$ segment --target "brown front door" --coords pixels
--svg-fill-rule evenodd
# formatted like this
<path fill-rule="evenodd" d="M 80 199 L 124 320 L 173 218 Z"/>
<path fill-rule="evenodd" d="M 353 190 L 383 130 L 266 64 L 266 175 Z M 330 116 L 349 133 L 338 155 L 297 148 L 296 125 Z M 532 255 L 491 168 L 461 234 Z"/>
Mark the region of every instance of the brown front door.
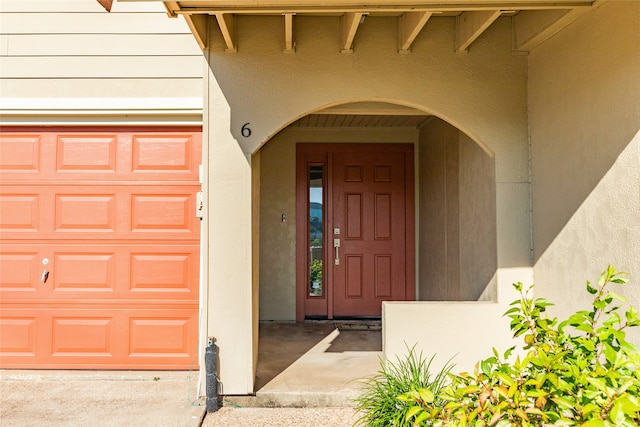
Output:
<path fill-rule="evenodd" d="M 304 250 L 298 250 L 298 321 L 308 317 L 342 318 L 347 317 L 380 317 L 382 301 L 415 299 L 414 275 L 413 146 L 409 144 L 298 144 L 298 245 L 304 245 Z M 317 218 L 313 218 L 313 209 L 318 210 L 318 199 L 312 201 L 314 192 L 310 188 L 318 185 L 319 181 L 323 184 L 322 209 L 322 249 L 318 251 L 318 236 L 310 229 L 317 228 Z M 322 279 L 320 283 L 316 281 L 318 262 L 309 258 L 317 257 L 322 254 Z"/>

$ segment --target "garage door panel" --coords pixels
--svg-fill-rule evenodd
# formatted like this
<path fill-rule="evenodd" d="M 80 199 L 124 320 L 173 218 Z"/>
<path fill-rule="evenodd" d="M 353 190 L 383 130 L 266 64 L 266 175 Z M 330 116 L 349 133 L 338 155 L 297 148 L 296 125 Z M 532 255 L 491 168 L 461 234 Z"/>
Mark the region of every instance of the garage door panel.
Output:
<path fill-rule="evenodd" d="M 49 266 L 53 280 L 51 284 L 53 292 L 66 293 L 61 297 L 70 297 L 69 292 L 72 292 L 77 299 L 80 293 L 108 292 L 117 295 L 117 289 L 113 287 L 119 282 L 116 273 L 118 269 L 116 252 L 102 252 L 94 253 L 88 249 L 81 252 L 55 253 L 53 265 Z"/>
<path fill-rule="evenodd" d="M 193 326 L 192 319 L 188 317 L 167 319 L 169 318 L 156 316 L 130 318 L 130 357 L 158 357 L 175 356 L 188 357 L 191 343 L 189 339 L 190 333 Z"/>
<path fill-rule="evenodd" d="M 101 299 L 124 304 L 128 301 L 155 300 L 170 300 L 175 301 L 198 300 L 199 245 L 195 243 L 186 245 L 116 244 L 106 242 L 95 244 L 58 244 L 53 248 L 44 241 L 35 244 L 42 249 L 36 253 L 32 249 L 34 245 L 4 243 L 0 255 L 0 297 L 5 300 L 31 298 L 36 302 L 46 300 L 66 301 L 70 304 L 81 304 L 83 300 Z M 40 280 L 45 267 L 49 274 L 45 283 Z M 41 263 L 45 258 L 50 262 L 45 266 Z"/>
<path fill-rule="evenodd" d="M 58 136 L 56 147 L 56 172 L 73 171 L 92 171 L 104 173 L 106 171 L 114 173 L 117 172 L 117 135 L 75 135 L 63 136 Z"/>
<path fill-rule="evenodd" d="M 112 345 L 114 342 L 114 319 L 111 317 L 93 316 L 81 317 L 66 317 L 53 317 L 52 322 L 52 356 L 72 356 L 95 357 L 114 357 Z"/>
<path fill-rule="evenodd" d="M 201 132 L 196 130 L 87 128 L 10 131 L 3 127 L 0 131 L 0 292 L 0 366 L 20 368 L 186 369 L 196 363 L 199 292 L 200 221 L 196 216 L 195 194 L 200 190 L 198 165 L 201 161 Z"/>
<path fill-rule="evenodd" d="M 190 233 L 191 229 L 194 228 L 195 216 L 195 200 L 193 194 L 184 194 L 132 194 L 132 231 L 137 233 L 142 232 L 155 232 Z"/>
<path fill-rule="evenodd" d="M 12 355 L 20 357 L 36 357 L 36 335 L 38 319 L 34 316 L 25 316 L 13 317 L 3 311 L 0 320 L 0 358 L 7 355 Z"/>
<path fill-rule="evenodd" d="M 134 135 L 132 142 L 133 171 L 140 172 L 161 171 L 165 173 L 172 171 L 178 173 L 190 172 L 194 170 L 193 146 L 194 142 L 192 136 L 188 135 L 176 135 L 172 136 L 160 135 Z"/>
<path fill-rule="evenodd" d="M 199 178 L 198 166 L 201 162 L 201 133 L 181 133 L 153 132 L 147 133 L 79 132 L 28 134 L 3 132 L 0 136 L 0 178 L 3 182 L 16 181 L 41 182 L 45 181 L 49 184 L 57 182 L 82 181 L 126 181 L 133 183 L 138 180 L 153 181 L 198 182 Z"/>
<path fill-rule="evenodd" d="M 96 231 L 116 233 L 116 194 L 97 194 L 92 191 L 88 194 L 56 194 L 54 211 L 55 213 L 55 232 L 76 231 L 84 231 L 89 232 Z M 92 187 L 85 190 L 94 190 Z"/>
<path fill-rule="evenodd" d="M 49 368 L 63 366 L 88 369 L 101 367 L 135 369 L 169 369 L 190 367 L 194 361 L 194 355 L 197 351 L 197 310 L 169 308 L 159 309 L 115 309 L 95 307 L 72 310 L 56 307 L 33 309 L 31 315 L 24 315 L 24 308 L 10 308 L 3 310 L 0 316 L 0 362 L 4 368 L 19 368 L 32 367 Z M 36 339 L 46 334 L 48 338 Z M 117 340 L 118 335 L 127 339 Z"/>
<path fill-rule="evenodd" d="M 91 185 L 3 185 L 0 201 L 0 239 L 166 239 L 169 233 L 171 239 L 186 240 L 199 240 L 200 221 L 196 216 L 195 194 L 200 189 L 199 185 L 123 185 L 117 186 Z"/>
<path fill-rule="evenodd" d="M 15 188 L 12 190 L 3 186 L 0 196 L 0 233 L 14 232 L 22 234 L 34 234 L 42 229 L 39 221 L 39 209 L 41 202 L 39 194 L 22 188 Z"/>
<path fill-rule="evenodd" d="M 40 170 L 39 160 L 40 154 L 41 139 L 39 135 L 21 134 L 0 134 L 0 170 L 2 175 L 8 175 L 12 172 L 17 172 L 19 176 L 24 176 L 30 174 L 36 177 Z"/>
<path fill-rule="evenodd" d="M 152 294 L 164 294 L 171 292 L 180 294 L 189 293 L 194 293 L 196 289 L 190 289 L 189 285 L 193 283 L 194 276 L 198 270 L 198 253 L 175 252 L 171 253 L 131 253 L 131 292 L 144 294 L 148 297 Z"/>
<path fill-rule="evenodd" d="M 29 250 L 23 252 L 15 251 L 17 252 L 5 251 L 7 248 L 3 243 L 3 250 L 0 254 L 0 296 L 5 295 L 6 292 L 13 291 L 20 293 L 30 292 L 32 293 L 37 291 L 35 285 L 38 266 L 38 254 Z"/>

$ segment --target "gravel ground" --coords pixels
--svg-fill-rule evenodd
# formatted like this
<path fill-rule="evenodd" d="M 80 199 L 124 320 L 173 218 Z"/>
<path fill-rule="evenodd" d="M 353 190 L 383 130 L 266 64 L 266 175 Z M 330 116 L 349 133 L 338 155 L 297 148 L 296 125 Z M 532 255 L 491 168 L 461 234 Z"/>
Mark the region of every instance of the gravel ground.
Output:
<path fill-rule="evenodd" d="M 352 427 L 358 416 L 352 408 L 246 408 L 222 407 L 219 411 L 207 414 L 202 426 L 207 427 Z"/>

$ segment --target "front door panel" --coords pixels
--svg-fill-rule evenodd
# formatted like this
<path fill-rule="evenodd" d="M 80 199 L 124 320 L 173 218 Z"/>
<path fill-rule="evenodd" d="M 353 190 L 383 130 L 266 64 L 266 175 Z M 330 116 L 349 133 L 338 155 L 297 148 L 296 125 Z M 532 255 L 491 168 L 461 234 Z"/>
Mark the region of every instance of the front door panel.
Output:
<path fill-rule="evenodd" d="M 406 300 L 405 243 L 406 219 L 404 153 L 348 152 L 333 154 L 333 229 L 341 229 L 341 234 L 332 236 L 341 242 L 333 261 L 333 313 L 335 317 L 352 316 L 381 316 L 381 302 L 385 300 Z"/>
<path fill-rule="evenodd" d="M 311 317 L 318 318 L 380 317 L 382 301 L 415 299 L 413 144 L 298 144 L 297 153 L 297 321 Z M 322 292 L 309 292 L 309 285 L 314 279 L 309 267 L 321 253 L 314 253 L 313 235 L 309 220 L 313 209 L 318 209 L 318 201 L 311 200 L 310 189 L 319 182 L 310 180 L 310 171 L 321 166 L 323 172 L 323 185 L 326 189 L 322 202 L 322 277 Z"/>

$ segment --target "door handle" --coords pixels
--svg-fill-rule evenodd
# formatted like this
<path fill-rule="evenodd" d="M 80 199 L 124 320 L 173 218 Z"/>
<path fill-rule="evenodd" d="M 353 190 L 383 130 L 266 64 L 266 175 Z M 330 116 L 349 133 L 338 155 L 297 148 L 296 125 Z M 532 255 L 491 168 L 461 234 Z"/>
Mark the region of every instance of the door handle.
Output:
<path fill-rule="evenodd" d="M 340 264 L 339 252 L 339 250 L 341 243 L 341 242 L 339 238 L 334 238 L 335 257 L 334 261 L 336 266 Z"/>
<path fill-rule="evenodd" d="M 45 266 L 43 272 L 41 276 L 41 281 L 42 283 L 46 283 L 47 280 L 49 275 L 49 272 L 46 267 L 47 266 L 49 262 L 48 258 L 44 258 L 41 263 Z"/>

